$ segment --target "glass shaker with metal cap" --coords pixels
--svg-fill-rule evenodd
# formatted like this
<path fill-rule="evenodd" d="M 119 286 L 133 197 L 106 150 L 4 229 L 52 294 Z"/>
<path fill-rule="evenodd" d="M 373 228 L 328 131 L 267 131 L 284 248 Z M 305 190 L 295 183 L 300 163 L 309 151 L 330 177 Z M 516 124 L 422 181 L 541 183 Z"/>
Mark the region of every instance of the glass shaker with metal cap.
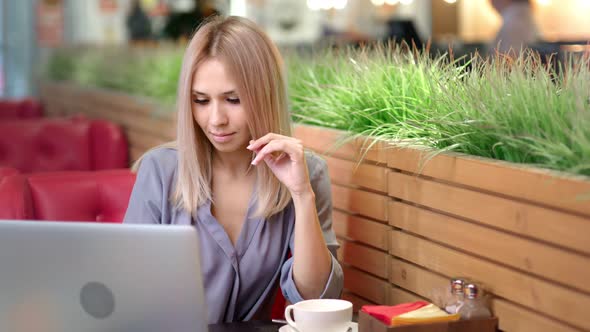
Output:
<path fill-rule="evenodd" d="M 445 311 L 450 314 L 457 314 L 458 310 L 463 303 L 464 295 L 464 287 L 466 283 L 466 278 L 460 277 L 455 277 L 450 280 L 450 297 L 448 302 L 445 307 Z"/>
<path fill-rule="evenodd" d="M 458 309 L 458 313 L 461 315 L 461 319 L 486 318 L 492 316 L 490 311 L 487 307 L 482 295 L 481 289 L 474 283 L 468 283 L 464 285 L 464 302 L 462 306 Z"/>

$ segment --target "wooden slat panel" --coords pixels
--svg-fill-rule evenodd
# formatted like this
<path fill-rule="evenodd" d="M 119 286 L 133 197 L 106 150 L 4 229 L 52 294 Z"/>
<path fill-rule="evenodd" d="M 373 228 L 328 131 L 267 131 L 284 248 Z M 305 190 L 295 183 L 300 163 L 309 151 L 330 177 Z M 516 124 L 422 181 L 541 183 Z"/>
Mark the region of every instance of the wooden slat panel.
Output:
<path fill-rule="evenodd" d="M 389 267 L 389 255 L 385 252 L 381 251 L 348 241 L 341 241 L 341 246 L 339 250 L 339 260 L 344 263 L 372 274 L 384 279 L 388 279 Z"/>
<path fill-rule="evenodd" d="M 359 160 L 359 158 L 384 164 L 387 162 L 387 155 L 383 144 L 379 142 L 375 144 L 367 151 L 364 147 L 370 146 L 370 142 L 363 139 L 356 139 L 343 144 L 342 143 L 346 133 L 342 131 L 304 125 L 296 125 L 294 128 L 294 136 L 303 141 L 304 145 L 323 154 L 339 157 L 351 160 Z"/>
<path fill-rule="evenodd" d="M 45 116 L 50 117 L 54 117 L 63 116 L 67 114 L 67 110 L 64 106 L 60 99 L 56 96 L 49 95 L 44 92 L 42 92 L 40 96 L 40 100 L 44 107 L 45 112 Z"/>
<path fill-rule="evenodd" d="M 391 270 L 389 274 L 391 283 L 409 290 L 418 294 L 428 299 L 440 307 L 443 306 L 441 295 L 444 290 L 449 287 L 449 279 L 429 271 L 423 269 L 393 257 L 390 257 L 391 260 L 390 265 Z"/>
<path fill-rule="evenodd" d="M 563 331 L 572 332 L 581 330 L 573 328 L 561 322 L 550 319 L 541 314 L 523 308 L 503 299 L 494 298 L 491 303 L 493 314 L 499 318 L 499 328 L 504 331 L 509 332 L 557 331 Z M 411 264 L 394 259 L 392 259 L 392 278 L 402 286 L 425 297 L 429 297 L 433 289 L 440 289 L 448 286 L 448 279 L 434 273 Z"/>
<path fill-rule="evenodd" d="M 134 162 L 142 156 L 147 150 L 148 149 L 136 147 L 131 147 L 130 152 L 130 166 L 132 166 Z"/>
<path fill-rule="evenodd" d="M 370 245 L 385 251 L 388 251 L 389 234 L 388 232 L 390 228 L 389 226 L 360 217 L 350 215 L 346 213 L 337 210 L 333 210 L 333 228 L 337 236 L 343 237 Z"/>
<path fill-rule="evenodd" d="M 392 237 L 390 243 L 392 254 L 396 256 L 447 276 L 462 275 L 478 280 L 488 287 L 492 293 L 543 313 L 550 317 L 558 318 L 568 322 L 580 328 L 590 329 L 590 322 L 587 318 L 588 309 L 590 305 L 590 296 L 557 285 L 477 258 L 433 243 L 399 231 L 391 231 Z"/>
<path fill-rule="evenodd" d="M 575 211 L 590 216 L 590 178 L 556 173 L 488 159 L 452 154 L 440 154 L 425 163 L 422 161 L 428 154 L 416 149 L 389 149 L 388 154 L 388 166 L 394 168 L 414 173 L 418 173 L 446 181 L 474 187 L 540 203 L 566 210 Z"/>
<path fill-rule="evenodd" d="M 66 109 L 66 114 L 73 114 L 82 113 L 94 118 L 99 118 L 108 120 L 139 132 L 150 133 L 154 136 L 159 136 L 168 142 L 175 139 L 176 124 L 174 110 L 163 111 L 163 107 L 143 99 L 111 91 L 92 88 L 81 87 L 74 84 L 59 83 L 44 85 L 43 89 L 44 102 L 52 105 L 58 102 L 58 108 Z"/>
<path fill-rule="evenodd" d="M 349 301 L 353 303 L 353 312 L 357 312 L 360 310 L 362 306 L 367 305 L 374 305 L 374 303 L 367 300 L 345 290 L 342 294 L 342 299 Z"/>
<path fill-rule="evenodd" d="M 354 185 L 370 189 L 379 192 L 387 194 L 387 178 L 388 168 L 367 164 L 359 164 L 356 162 L 330 157 L 325 157 L 328 164 L 331 182 L 346 185 Z"/>
<path fill-rule="evenodd" d="M 391 201 L 389 207 L 389 221 L 391 225 L 450 246 L 457 247 L 462 250 L 482 256 L 537 275 L 544 278 L 552 279 L 585 291 L 590 292 L 590 257 L 585 256 L 554 248 L 547 245 L 450 217 L 398 202 Z"/>
<path fill-rule="evenodd" d="M 429 300 L 424 297 L 419 296 L 412 293 L 402 288 L 393 286 L 390 288 L 390 292 L 388 305 L 397 305 L 397 304 L 413 302 L 423 300 Z"/>
<path fill-rule="evenodd" d="M 387 281 L 375 277 L 356 269 L 347 266 L 343 266 L 344 280 L 344 288 L 359 296 L 378 304 L 383 304 L 387 303 L 390 285 Z"/>
<path fill-rule="evenodd" d="M 76 108 L 82 105 L 86 105 L 100 109 L 102 108 L 122 110 L 128 113 L 137 113 L 141 116 L 153 116 L 161 118 L 170 118 L 175 123 L 174 117 L 175 111 L 173 105 L 163 105 L 148 97 L 144 97 L 123 92 L 95 87 L 86 87 L 75 83 L 63 82 L 43 82 L 41 85 L 42 96 L 52 96 L 66 97 L 60 99 L 69 101 L 72 108 Z M 78 111 L 73 109 L 73 113 Z"/>
<path fill-rule="evenodd" d="M 382 221 L 387 222 L 387 204 L 390 198 L 386 196 L 364 191 L 357 189 L 352 189 L 336 185 L 332 185 L 332 190 L 333 206 L 336 208 L 365 216 Z"/>
<path fill-rule="evenodd" d="M 583 330 L 574 328 L 557 321 L 553 320 L 504 300 L 498 299 L 492 300 L 492 310 L 497 317 L 500 317 L 499 322 L 499 328 L 504 331 L 509 332 L 538 332 L 543 331 L 576 332 L 580 332 Z"/>
<path fill-rule="evenodd" d="M 149 133 L 155 136 L 161 137 L 167 141 L 175 140 L 176 125 L 168 119 L 155 117 L 156 116 L 149 116 L 139 115 L 136 113 L 125 112 L 124 110 L 108 109 L 88 109 L 87 113 L 96 117 L 107 119 L 113 122 L 121 125 L 128 129 L 133 128 L 134 131 Z"/>
<path fill-rule="evenodd" d="M 137 147 L 146 149 L 150 149 L 160 145 L 169 141 L 161 137 L 155 136 L 145 133 L 136 131 L 130 127 L 126 132 L 129 144 L 133 147 Z"/>
<path fill-rule="evenodd" d="M 590 254 L 590 242 L 587 237 L 590 232 L 590 220 L 580 217 L 491 195 L 452 186 L 397 172 L 389 172 L 389 194 L 395 197 L 463 217 L 512 232 L 546 241 Z"/>

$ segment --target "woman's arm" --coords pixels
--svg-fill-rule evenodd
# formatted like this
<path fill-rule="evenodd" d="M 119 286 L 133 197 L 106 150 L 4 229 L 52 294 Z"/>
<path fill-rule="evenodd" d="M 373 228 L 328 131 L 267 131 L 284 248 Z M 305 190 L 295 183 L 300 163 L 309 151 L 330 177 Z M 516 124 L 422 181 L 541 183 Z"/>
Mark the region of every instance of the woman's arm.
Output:
<path fill-rule="evenodd" d="M 312 165 L 314 181 L 310 180 L 308 169 L 303 146 L 300 141 L 292 138 L 274 134 L 269 134 L 252 143 L 248 149 L 258 152 L 253 164 L 264 160 L 275 175 L 290 190 L 295 210 L 295 221 L 293 259 L 291 274 L 297 291 L 302 299 L 317 298 L 321 296 L 334 297 L 334 292 L 339 297 L 342 286 L 342 271 L 332 253 L 328 249 L 325 237 L 329 237 L 332 247 L 337 248 L 337 244 L 331 228 L 331 205 L 330 184 L 326 168 L 325 162 L 318 160 Z M 273 151 L 282 153 L 275 159 L 272 155 Z M 318 210 L 323 217 L 321 221 L 318 215 Z M 316 189 L 312 187 L 312 182 L 316 182 Z M 320 206 L 315 205 L 319 201 Z M 329 288 L 330 292 L 326 293 Z"/>
<path fill-rule="evenodd" d="M 296 223 L 295 221 L 293 276 L 295 284 L 303 299 L 317 298 L 321 295 L 329 278 L 332 267 L 332 257 L 328 249 L 321 230 L 315 203 L 315 194 L 310 188 L 309 192 L 305 192 L 292 197 L 295 209 Z"/>

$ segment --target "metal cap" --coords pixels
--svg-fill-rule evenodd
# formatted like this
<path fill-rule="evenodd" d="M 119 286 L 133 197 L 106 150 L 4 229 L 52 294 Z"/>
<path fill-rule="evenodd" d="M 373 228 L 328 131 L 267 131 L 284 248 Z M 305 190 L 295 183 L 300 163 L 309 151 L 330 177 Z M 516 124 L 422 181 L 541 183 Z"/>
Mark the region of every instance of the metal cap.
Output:
<path fill-rule="evenodd" d="M 464 293 L 464 286 L 466 283 L 465 279 L 460 277 L 456 277 L 451 279 L 451 293 L 453 294 L 460 295 Z"/>
<path fill-rule="evenodd" d="M 475 299 L 479 297 L 480 293 L 479 287 L 474 283 L 467 283 L 466 285 L 465 283 L 464 290 L 465 296 L 469 299 Z"/>

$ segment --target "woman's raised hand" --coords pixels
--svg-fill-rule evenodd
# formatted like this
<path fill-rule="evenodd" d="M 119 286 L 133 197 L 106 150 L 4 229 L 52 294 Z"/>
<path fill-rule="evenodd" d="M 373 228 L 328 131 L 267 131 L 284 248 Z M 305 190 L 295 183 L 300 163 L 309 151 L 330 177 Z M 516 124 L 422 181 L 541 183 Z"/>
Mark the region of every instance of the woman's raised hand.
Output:
<path fill-rule="evenodd" d="M 274 174 L 288 189 L 292 196 L 308 193 L 312 191 L 304 153 L 304 148 L 301 141 L 294 138 L 273 133 L 269 133 L 259 139 L 251 140 L 248 149 L 256 153 L 256 156 L 252 162 L 252 165 L 258 165 L 260 161 L 264 161 Z"/>

